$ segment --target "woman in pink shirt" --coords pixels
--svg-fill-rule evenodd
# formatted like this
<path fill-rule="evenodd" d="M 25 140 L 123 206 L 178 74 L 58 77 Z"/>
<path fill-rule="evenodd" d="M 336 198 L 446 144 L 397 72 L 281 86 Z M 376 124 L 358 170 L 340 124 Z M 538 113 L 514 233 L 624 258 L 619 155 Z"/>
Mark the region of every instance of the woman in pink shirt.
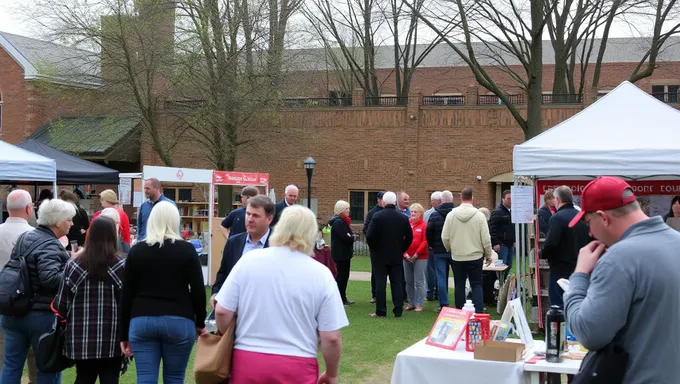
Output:
<path fill-rule="evenodd" d="M 410 206 L 411 217 L 410 222 L 413 234 L 413 240 L 409 248 L 404 255 L 403 261 L 407 294 L 410 300 L 408 305 L 404 310 L 409 311 L 422 312 L 426 293 L 426 275 L 428 252 L 426 233 L 427 224 L 423 219 L 424 209 L 421 204 L 416 203 Z"/>

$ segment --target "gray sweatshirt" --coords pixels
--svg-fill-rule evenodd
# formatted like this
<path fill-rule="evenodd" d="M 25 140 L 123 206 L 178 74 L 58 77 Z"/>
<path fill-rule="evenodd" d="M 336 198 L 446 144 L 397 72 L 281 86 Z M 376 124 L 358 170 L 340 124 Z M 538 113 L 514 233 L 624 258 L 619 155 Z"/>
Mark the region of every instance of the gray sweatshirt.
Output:
<path fill-rule="evenodd" d="M 573 273 L 570 278 L 570 290 L 564 297 L 567 324 L 577 340 L 590 350 L 598 350 L 614 340 L 628 352 L 629 360 L 624 383 L 637 384 L 651 383 L 658 384 L 676 384 L 680 382 L 680 275 L 680 233 L 667 226 L 660 217 L 654 217 L 631 226 L 617 243 L 610 247 L 599 260 L 590 276 L 583 273 Z"/>

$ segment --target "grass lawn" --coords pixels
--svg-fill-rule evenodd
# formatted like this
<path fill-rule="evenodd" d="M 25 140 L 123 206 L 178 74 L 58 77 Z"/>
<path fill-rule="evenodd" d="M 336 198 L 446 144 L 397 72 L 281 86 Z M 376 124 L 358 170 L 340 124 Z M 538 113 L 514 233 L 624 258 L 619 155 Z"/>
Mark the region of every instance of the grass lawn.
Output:
<path fill-rule="evenodd" d="M 355 254 L 351 260 L 350 267 L 351 271 L 364 272 L 371 272 L 371 266 L 370 257 L 365 255 L 357 255 Z"/>

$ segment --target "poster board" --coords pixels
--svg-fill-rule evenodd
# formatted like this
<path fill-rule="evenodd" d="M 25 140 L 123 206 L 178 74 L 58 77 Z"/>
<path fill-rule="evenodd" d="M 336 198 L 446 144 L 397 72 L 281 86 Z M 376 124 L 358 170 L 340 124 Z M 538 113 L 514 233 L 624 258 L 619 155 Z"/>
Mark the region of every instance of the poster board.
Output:
<path fill-rule="evenodd" d="M 465 332 L 467 324 L 473 313 L 454 308 L 443 307 L 438 316 L 426 340 L 426 344 L 449 350 L 455 350 L 459 341 Z"/>
<path fill-rule="evenodd" d="M 533 197 L 534 191 L 533 186 L 511 186 L 511 193 L 512 206 L 511 211 L 511 220 L 513 224 L 520 223 L 533 223 L 534 219 L 534 206 Z"/>
<path fill-rule="evenodd" d="M 118 197 L 120 205 L 131 205 L 132 183 L 132 178 L 120 178 L 119 182 L 118 193 Z"/>

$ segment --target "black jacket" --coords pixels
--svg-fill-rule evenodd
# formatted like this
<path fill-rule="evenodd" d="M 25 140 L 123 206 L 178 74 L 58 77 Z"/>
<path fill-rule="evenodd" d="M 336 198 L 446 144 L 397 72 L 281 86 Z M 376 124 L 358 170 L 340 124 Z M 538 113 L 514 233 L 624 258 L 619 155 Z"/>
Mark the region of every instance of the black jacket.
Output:
<path fill-rule="evenodd" d="M 449 253 L 444 246 L 441 237 L 442 231 L 446 217 L 454 208 L 454 203 L 450 202 L 441 204 L 430 216 L 427 224 L 426 235 L 428 246 L 432 249 L 434 253 Z"/>
<path fill-rule="evenodd" d="M 353 254 L 354 234 L 351 228 L 344 220 L 337 216 L 334 216 L 328 223 L 331 227 L 331 256 L 334 262 L 347 262 L 352 258 Z"/>
<path fill-rule="evenodd" d="M 541 234 L 541 237 L 545 237 L 549 230 L 549 222 L 552 215 L 551 211 L 548 207 L 544 205 L 539 209 L 537 213 L 539 233 Z"/>
<path fill-rule="evenodd" d="M 81 229 L 87 231 L 89 227 L 89 219 L 87 213 L 83 208 L 76 204 L 76 213 L 73 219 L 73 224 L 69 231 L 67 235 L 69 242 L 76 240 L 79 246 L 84 246 L 85 238 L 85 234 L 81 233 Z M 67 247 L 70 251 L 70 243 Z"/>
<path fill-rule="evenodd" d="M 376 205 L 376 206 L 372 208 L 368 211 L 364 221 L 363 230 L 363 234 L 366 235 L 372 219 L 375 214 L 375 213 L 379 212 L 384 208 L 379 205 Z"/>
<path fill-rule="evenodd" d="M 271 224 L 270 223 L 270 227 L 274 227 L 279 220 L 282 212 L 288 206 L 286 203 L 285 198 L 275 204 L 275 210 L 274 217 Z"/>
<path fill-rule="evenodd" d="M 212 287 L 212 294 L 217 294 L 231 271 L 242 256 L 248 234 L 247 232 L 229 237 L 224 248 L 220 267 L 216 275 L 215 281 Z M 268 248 L 271 232 L 264 244 L 264 248 Z"/>
<path fill-rule="evenodd" d="M 64 247 L 49 228 L 43 226 L 39 226 L 33 230 L 25 233 L 21 241 L 17 240 L 17 244 L 12 251 L 11 258 L 17 258 L 25 255 L 28 268 L 32 291 L 36 296 L 31 310 L 51 312 L 50 305 L 57 293 L 62 279 L 65 266 L 70 258 L 69 252 Z M 31 248 L 35 248 L 30 254 L 26 254 Z"/>
<path fill-rule="evenodd" d="M 373 261 L 387 265 L 393 265 L 400 264 L 403 259 L 403 255 L 409 248 L 413 239 L 413 235 L 408 218 L 393 205 L 387 205 L 373 216 L 366 235 L 367 242 L 372 252 Z"/>
<path fill-rule="evenodd" d="M 511 220 L 511 212 L 501 203 L 497 208 L 493 210 L 490 216 L 489 225 L 492 246 L 499 245 L 512 246 L 515 242 L 515 227 Z"/>
<path fill-rule="evenodd" d="M 578 212 L 572 204 L 564 204 L 550 219 L 550 229 L 548 233 L 542 249 L 542 257 L 547 259 L 551 269 L 551 274 L 562 277 L 568 278 L 574 271 L 580 249 L 590 242 L 589 229 L 585 223 L 580 222 L 573 228 L 568 227 L 571 220 L 576 216 Z"/>

